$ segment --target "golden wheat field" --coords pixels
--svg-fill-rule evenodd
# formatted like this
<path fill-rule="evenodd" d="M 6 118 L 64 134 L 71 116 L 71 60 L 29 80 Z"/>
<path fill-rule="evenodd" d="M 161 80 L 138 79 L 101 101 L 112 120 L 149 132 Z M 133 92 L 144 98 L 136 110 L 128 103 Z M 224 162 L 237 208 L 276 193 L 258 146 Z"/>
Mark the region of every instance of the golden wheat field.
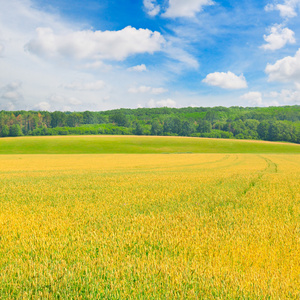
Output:
<path fill-rule="evenodd" d="M 95 154 L 88 155 L 0 155 L 0 299 L 300 299 L 300 155 L 206 154 Z"/>

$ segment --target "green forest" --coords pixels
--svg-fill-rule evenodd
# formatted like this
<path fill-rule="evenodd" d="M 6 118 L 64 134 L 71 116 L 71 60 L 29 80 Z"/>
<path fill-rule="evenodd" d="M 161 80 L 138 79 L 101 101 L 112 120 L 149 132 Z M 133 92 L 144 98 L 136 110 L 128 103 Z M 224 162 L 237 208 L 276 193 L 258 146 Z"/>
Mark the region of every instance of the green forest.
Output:
<path fill-rule="evenodd" d="M 41 111 L 0 111 L 0 137 L 56 135 L 96 135 L 100 134 L 119 135 L 189 136 L 194 137 L 248 139 L 300 143 L 300 106 L 295 106 L 269 107 L 264 108 L 252 107 L 215 107 L 211 108 L 205 107 L 167 108 L 168 107 L 158 108 L 118 109 L 114 110 L 95 112 L 90 111 L 80 112 L 65 112 L 57 111 L 53 112 Z"/>

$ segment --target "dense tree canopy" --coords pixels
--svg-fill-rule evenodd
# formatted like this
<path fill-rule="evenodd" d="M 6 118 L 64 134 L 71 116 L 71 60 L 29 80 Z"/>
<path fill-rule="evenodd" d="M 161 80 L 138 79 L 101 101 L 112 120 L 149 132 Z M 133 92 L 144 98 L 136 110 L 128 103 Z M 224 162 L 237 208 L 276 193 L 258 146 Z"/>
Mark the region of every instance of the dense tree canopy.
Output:
<path fill-rule="evenodd" d="M 148 135 L 167 135 L 224 138 L 254 139 L 300 143 L 300 106 L 285 106 L 281 107 L 253 108 L 233 107 L 217 107 L 211 108 L 205 107 L 167 108 L 155 108 L 121 109 L 99 112 L 65 112 L 57 111 L 53 112 L 41 111 L 0 111 L 0 137 L 27 135 L 55 135 L 78 134 L 125 134 Z"/>

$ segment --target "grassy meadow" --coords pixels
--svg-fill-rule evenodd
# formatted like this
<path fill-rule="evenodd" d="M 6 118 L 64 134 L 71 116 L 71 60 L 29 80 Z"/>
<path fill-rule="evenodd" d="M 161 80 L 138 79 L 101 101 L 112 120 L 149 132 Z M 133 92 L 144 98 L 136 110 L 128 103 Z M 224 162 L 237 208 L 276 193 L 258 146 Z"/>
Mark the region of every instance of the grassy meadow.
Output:
<path fill-rule="evenodd" d="M 142 136 L 104 136 L 57 136 L 35 137 L 0 138 L 0 154 L 103 154 L 117 153 L 122 154 L 126 153 L 130 154 L 187 153 L 271 153 L 300 154 L 300 145 L 296 144 L 280 142 L 271 142 L 247 140 L 225 139 L 195 138 L 188 137 Z"/>
<path fill-rule="evenodd" d="M 0 299 L 300 299 L 300 146 L 291 144 L 180 138 L 112 137 L 78 137 L 40 138 L 0 139 L 0 162 Z"/>

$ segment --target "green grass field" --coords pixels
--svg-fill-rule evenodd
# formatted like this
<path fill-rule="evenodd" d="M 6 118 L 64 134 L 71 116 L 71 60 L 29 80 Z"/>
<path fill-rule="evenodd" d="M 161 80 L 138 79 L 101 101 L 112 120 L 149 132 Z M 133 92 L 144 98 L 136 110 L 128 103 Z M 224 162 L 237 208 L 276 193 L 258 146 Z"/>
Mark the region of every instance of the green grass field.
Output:
<path fill-rule="evenodd" d="M 0 154 L 80 154 L 123 153 L 139 154 L 146 153 L 235 153 L 281 153 L 300 154 L 300 145 L 287 143 L 266 142 L 258 141 L 233 140 L 217 139 L 193 138 L 171 137 L 154 137 L 122 136 L 55 136 L 51 137 L 30 137 L 0 138 Z"/>

